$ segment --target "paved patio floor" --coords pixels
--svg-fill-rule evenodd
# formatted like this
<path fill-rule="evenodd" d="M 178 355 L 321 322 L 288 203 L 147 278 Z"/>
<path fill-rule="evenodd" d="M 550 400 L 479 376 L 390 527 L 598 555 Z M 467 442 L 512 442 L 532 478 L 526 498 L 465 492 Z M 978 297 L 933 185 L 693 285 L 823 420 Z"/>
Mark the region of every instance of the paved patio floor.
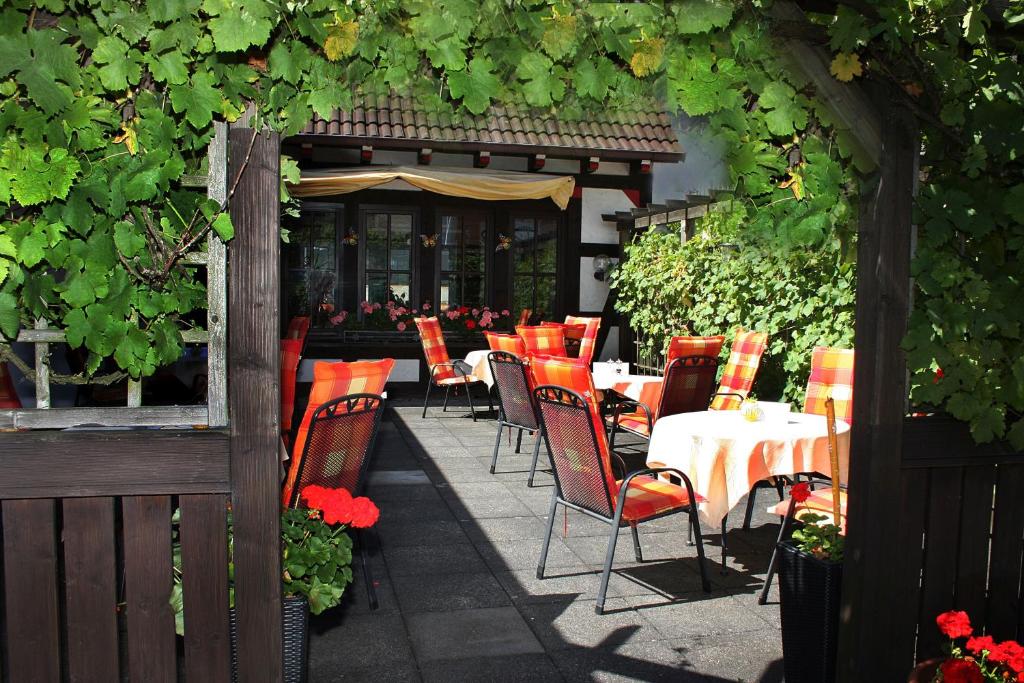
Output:
<path fill-rule="evenodd" d="M 777 592 L 766 607 L 755 603 L 777 530 L 777 519 L 766 514 L 760 500 L 751 530 L 742 530 L 742 507 L 733 512 L 728 531 L 729 558 L 725 572 L 720 571 L 720 531 L 703 524 L 713 592 L 701 592 L 695 548 L 687 546 L 685 516 L 677 515 L 640 526 L 645 562 L 635 561 L 628 531 L 620 537 L 604 616 L 593 613 L 609 527 L 577 513 L 558 514 L 544 581 L 535 577 L 553 484 L 550 474 L 539 474 L 532 489 L 526 483 L 533 440 L 525 437 L 520 456 L 504 435 L 496 474 L 487 472 L 496 432 L 493 415 L 474 423 L 460 406 L 443 414 L 438 403 L 422 420 L 415 388 L 390 389 L 389 406 L 380 432 L 367 492 L 383 510 L 370 563 L 381 607 L 370 613 L 363 578 L 355 560 L 356 578 L 339 608 L 311 620 L 310 681 L 689 681 L 782 681 Z M 764 503 L 775 495 L 761 492 Z"/>

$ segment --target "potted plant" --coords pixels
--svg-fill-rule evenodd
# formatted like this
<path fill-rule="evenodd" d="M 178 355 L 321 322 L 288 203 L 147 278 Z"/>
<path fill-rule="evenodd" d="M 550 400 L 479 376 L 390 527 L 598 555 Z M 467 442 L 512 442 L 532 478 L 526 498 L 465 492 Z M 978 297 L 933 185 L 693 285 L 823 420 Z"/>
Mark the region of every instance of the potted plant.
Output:
<path fill-rule="evenodd" d="M 967 613 L 962 611 L 949 611 L 937 616 L 936 621 L 939 630 L 950 640 L 947 656 L 926 661 L 916 666 L 909 679 L 910 683 L 960 683 L 1011 682 L 1024 683 L 1024 647 L 1012 640 L 997 643 L 990 635 L 974 635 Z M 959 639 L 966 639 L 962 645 L 958 644 Z"/>
<path fill-rule="evenodd" d="M 778 552 L 781 620 L 785 676 L 786 683 L 834 681 L 835 673 L 842 575 L 843 539 L 838 525 L 825 522 L 829 517 L 807 511 L 797 519 L 802 526 L 794 531 L 790 540 L 780 543 Z M 809 485 L 805 482 L 794 486 L 791 495 L 798 505 L 810 496 Z"/>
<path fill-rule="evenodd" d="M 353 496 L 343 488 L 332 489 L 311 484 L 302 490 L 301 499 L 307 503 L 307 508 L 287 508 L 282 510 L 280 526 L 281 534 L 282 568 L 284 680 L 288 682 L 304 682 L 306 678 L 308 647 L 308 613 L 316 615 L 339 604 L 346 588 L 352 581 L 352 541 L 347 532 L 348 528 L 367 528 L 374 525 L 379 517 L 379 510 L 369 498 Z M 180 511 L 176 511 L 172 521 L 174 528 L 174 583 L 170 601 L 175 611 L 176 632 L 181 636 L 185 631 L 181 555 L 178 527 Z M 229 597 L 233 680 L 237 680 L 236 621 L 234 602 L 233 528 L 229 512 L 228 527 Z"/>

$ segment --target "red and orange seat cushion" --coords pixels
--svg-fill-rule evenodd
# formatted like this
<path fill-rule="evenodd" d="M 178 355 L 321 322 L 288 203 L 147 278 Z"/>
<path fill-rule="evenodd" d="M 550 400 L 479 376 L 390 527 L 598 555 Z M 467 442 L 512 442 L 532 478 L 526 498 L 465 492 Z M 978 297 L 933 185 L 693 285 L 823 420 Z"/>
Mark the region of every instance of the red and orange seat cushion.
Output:
<path fill-rule="evenodd" d="M 561 325 L 556 326 L 517 326 L 516 331 L 525 344 L 527 354 L 534 355 L 546 355 L 565 358 L 566 354 L 564 335 Z"/>
<path fill-rule="evenodd" d="M 854 350 L 819 346 L 813 349 L 812 356 L 811 370 L 805 395 L 804 412 L 809 414 L 826 415 L 826 401 L 830 396 L 834 401 L 835 415 L 848 423 L 852 423 L 853 394 Z"/>
<path fill-rule="evenodd" d="M 615 480 L 612 471 L 607 441 L 600 415 L 596 392 L 589 366 L 581 360 L 543 356 L 534 358 L 531 368 L 536 385 L 553 385 L 570 389 L 582 397 L 587 404 L 593 426 L 608 487 L 614 501 L 616 502 L 623 480 Z M 642 475 L 633 479 L 627 492 L 622 516 L 623 520 L 636 522 L 690 505 L 690 501 L 685 488 L 647 475 Z M 702 500 L 697 496 L 698 504 Z"/>
<path fill-rule="evenodd" d="M 294 410 L 297 370 L 301 359 L 302 339 L 284 339 L 280 341 L 281 367 L 281 431 L 287 433 L 291 431 Z"/>
<path fill-rule="evenodd" d="M 313 415 L 317 408 L 330 401 L 350 394 L 381 394 L 395 363 L 392 358 L 374 361 L 340 362 L 333 363 L 320 361 L 314 364 L 314 380 L 306 409 L 298 430 L 282 497 L 283 504 L 287 507 L 298 474 L 298 470 L 306 443 Z"/>
<path fill-rule="evenodd" d="M 495 351 L 502 351 L 514 354 L 521 359 L 525 359 L 527 354 L 526 344 L 519 335 L 513 334 L 503 334 L 488 331 L 484 333 L 490 350 Z"/>
<path fill-rule="evenodd" d="M 742 399 L 737 396 L 720 394 L 738 394 L 743 397 L 747 396 L 751 389 L 767 343 L 767 334 L 763 333 L 738 329 L 726 364 L 719 382 L 718 393 L 712 401 L 711 410 L 735 410 L 740 408 Z"/>

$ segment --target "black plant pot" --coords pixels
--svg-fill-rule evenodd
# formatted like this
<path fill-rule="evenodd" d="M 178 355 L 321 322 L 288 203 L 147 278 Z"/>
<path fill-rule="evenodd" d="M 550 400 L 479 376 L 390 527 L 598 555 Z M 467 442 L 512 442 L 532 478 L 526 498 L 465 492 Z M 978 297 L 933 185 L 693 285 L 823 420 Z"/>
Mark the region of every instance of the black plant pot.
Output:
<path fill-rule="evenodd" d="M 816 558 L 797 549 L 792 543 L 787 541 L 779 544 L 778 549 L 781 622 L 785 677 L 787 683 L 818 683 L 835 680 L 837 643 L 843 564 Z"/>
<path fill-rule="evenodd" d="M 288 683 L 307 683 L 308 657 L 309 607 L 307 599 L 303 596 L 294 597 L 284 597 L 282 601 L 283 667 L 284 671 L 283 682 Z M 232 607 L 229 611 L 231 642 L 232 683 L 238 683 L 237 626 L 236 610 Z"/>

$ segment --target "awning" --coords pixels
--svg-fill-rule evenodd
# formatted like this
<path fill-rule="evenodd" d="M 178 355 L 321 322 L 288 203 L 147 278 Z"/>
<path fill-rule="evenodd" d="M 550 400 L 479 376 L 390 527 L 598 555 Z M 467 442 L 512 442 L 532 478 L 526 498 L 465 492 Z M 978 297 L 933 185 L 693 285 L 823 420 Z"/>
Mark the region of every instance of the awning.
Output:
<path fill-rule="evenodd" d="M 398 180 L 424 190 L 446 195 L 494 201 L 551 198 L 561 209 L 565 209 L 573 193 L 575 182 L 573 178 L 506 171 L 409 166 L 384 166 L 331 170 L 304 171 L 298 185 L 289 185 L 289 191 L 295 197 L 315 197 L 347 193 L 374 187 Z"/>

